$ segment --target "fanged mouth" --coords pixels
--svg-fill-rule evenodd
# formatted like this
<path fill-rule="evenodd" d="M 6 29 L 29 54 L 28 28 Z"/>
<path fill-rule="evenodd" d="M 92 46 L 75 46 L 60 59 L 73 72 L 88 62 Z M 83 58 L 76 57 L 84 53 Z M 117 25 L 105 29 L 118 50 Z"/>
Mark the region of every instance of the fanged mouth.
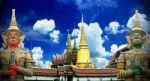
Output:
<path fill-rule="evenodd" d="M 141 39 L 135 38 L 137 39 L 133 39 L 133 42 L 142 42 Z"/>

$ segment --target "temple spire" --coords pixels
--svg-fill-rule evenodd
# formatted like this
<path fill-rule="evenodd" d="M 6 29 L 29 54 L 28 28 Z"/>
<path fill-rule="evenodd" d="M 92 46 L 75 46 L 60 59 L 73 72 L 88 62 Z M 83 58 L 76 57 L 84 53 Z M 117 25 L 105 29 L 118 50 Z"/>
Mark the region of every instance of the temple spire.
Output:
<path fill-rule="evenodd" d="M 74 48 L 75 50 L 76 48 L 76 36 L 74 31 Z M 74 24 L 74 29 L 75 31 L 75 22 Z"/>
<path fill-rule="evenodd" d="M 70 62 L 70 56 L 72 51 L 71 44 L 71 38 L 69 32 L 69 30 L 67 30 L 68 33 L 67 38 L 67 44 L 65 56 L 65 61 L 64 59 L 65 64 L 69 64 Z"/>
<path fill-rule="evenodd" d="M 82 13 L 82 26 L 84 26 L 84 18 Z"/>
<path fill-rule="evenodd" d="M 69 29 L 68 31 L 67 42 L 67 51 L 70 51 L 71 49 L 71 38 L 69 33 Z"/>
<path fill-rule="evenodd" d="M 134 22 L 134 26 L 132 30 L 142 30 L 140 26 L 139 15 L 138 10 L 135 10 L 135 17 Z"/>
<path fill-rule="evenodd" d="M 79 49 L 77 53 L 77 59 L 76 64 L 77 68 L 93 68 L 93 66 L 91 62 L 90 55 L 90 54 L 86 40 L 86 38 L 84 28 L 84 23 L 83 16 L 82 14 L 82 18 L 81 29 L 81 33 L 80 40 Z"/>
<path fill-rule="evenodd" d="M 84 48 L 88 48 L 87 45 L 85 34 L 84 27 L 84 20 L 83 15 L 82 13 L 82 17 L 81 30 L 81 35 L 80 38 L 81 36 L 80 41 L 79 47 L 81 48 L 84 47 Z"/>
<path fill-rule="evenodd" d="M 74 36 L 74 50 L 76 47 L 76 38 Z"/>
<path fill-rule="evenodd" d="M 15 30 L 19 30 L 19 27 L 18 29 L 16 18 L 15 13 L 15 9 L 12 9 L 12 15 L 10 25 L 8 29 L 9 30 L 13 30 L 11 29 Z"/>

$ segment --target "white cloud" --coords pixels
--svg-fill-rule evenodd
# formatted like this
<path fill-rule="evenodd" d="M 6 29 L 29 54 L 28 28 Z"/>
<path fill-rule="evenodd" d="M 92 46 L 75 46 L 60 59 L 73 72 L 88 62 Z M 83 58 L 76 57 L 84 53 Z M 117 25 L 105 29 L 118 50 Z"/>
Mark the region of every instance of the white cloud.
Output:
<path fill-rule="evenodd" d="M 140 13 L 138 14 L 139 16 L 140 25 L 144 31 L 149 32 L 150 32 L 150 26 L 149 28 L 150 24 L 150 21 L 146 20 L 147 18 L 148 17 L 144 14 Z M 134 23 L 135 15 L 131 16 L 133 17 L 130 17 L 127 23 L 127 27 L 130 29 L 132 29 L 134 25 Z"/>
<path fill-rule="evenodd" d="M 49 19 L 44 19 L 42 20 L 37 20 L 35 24 L 33 26 L 33 30 L 35 31 L 39 31 L 40 33 L 45 35 L 46 34 L 49 32 L 54 30 L 55 26 L 55 21 L 53 19 L 47 20 Z"/>
<path fill-rule="evenodd" d="M 74 40 L 76 42 L 76 46 L 78 49 L 79 45 L 79 42 L 80 38 L 79 40 L 80 36 L 80 29 L 76 29 L 78 28 L 74 29 L 73 30 L 71 34 L 71 35 L 73 38 L 71 41 L 71 46 L 73 49 L 74 44 Z"/>
<path fill-rule="evenodd" d="M 115 53 L 118 49 L 119 48 L 118 45 L 114 44 L 111 45 L 111 50 L 110 51 L 111 53 Z"/>
<path fill-rule="evenodd" d="M 108 27 L 105 27 L 105 31 L 109 34 L 115 34 L 113 35 L 120 33 L 124 33 L 124 32 L 129 30 L 123 26 L 125 25 L 120 25 L 120 23 L 115 21 L 111 21 L 113 22 L 110 22 Z"/>
<path fill-rule="evenodd" d="M 105 67 L 109 62 L 109 60 L 105 58 L 100 57 L 96 57 L 92 59 L 93 63 L 96 64 L 97 67 L 100 68 L 105 68 Z"/>
<path fill-rule="evenodd" d="M 71 35 L 71 36 L 75 37 L 74 36 L 78 37 L 80 33 L 80 30 L 78 29 L 74 29 Z"/>
<path fill-rule="evenodd" d="M 105 35 L 104 38 L 105 40 L 109 40 L 108 35 Z"/>
<path fill-rule="evenodd" d="M 116 44 L 112 44 L 111 47 L 110 51 L 112 55 L 113 54 L 116 52 L 116 51 L 121 49 L 127 46 L 127 44 L 123 44 L 119 46 Z"/>
<path fill-rule="evenodd" d="M 43 57 L 43 51 L 41 47 L 34 47 L 31 52 L 32 52 L 33 60 L 35 61 L 35 65 L 40 65 L 41 63 L 41 61 Z"/>
<path fill-rule="evenodd" d="M 123 44 L 119 46 L 116 44 L 112 44 L 110 47 L 110 51 L 106 51 L 104 47 L 102 47 L 103 52 L 102 50 L 101 54 L 102 52 L 102 55 L 98 57 L 96 57 L 92 59 L 93 63 L 96 63 L 97 67 L 102 68 L 104 68 L 107 64 L 108 66 L 108 64 L 110 60 L 109 60 L 105 57 L 111 56 L 118 50 L 124 48 L 126 45 L 127 47 L 127 44 Z M 101 49 L 99 49 L 100 50 L 101 52 Z M 95 58 L 96 58 L 96 59 L 95 60 Z"/>
<path fill-rule="evenodd" d="M 55 30 L 49 34 L 50 37 L 54 43 L 59 43 L 59 41 L 60 31 L 59 30 Z"/>
<path fill-rule="evenodd" d="M 35 31 L 31 31 L 30 29 L 30 31 L 26 33 L 29 37 L 30 35 L 30 38 L 35 38 L 32 40 L 35 40 L 40 42 L 44 42 L 51 43 L 48 41 L 50 40 L 43 36 L 45 35 L 49 35 L 49 36 L 52 41 L 52 43 L 59 43 L 60 33 L 60 31 L 55 29 L 55 21 L 53 19 L 47 20 L 49 19 L 44 19 L 42 20 L 36 20 L 38 21 L 34 24 L 33 29 Z M 37 32 L 38 31 L 40 32 Z"/>
<path fill-rule="evenodd" d="M 49 68 L 50 64 L 52 64 L 51 61 L 45 60 L 47 61 L 43 61 L 43 53 L 44 53 L 42 48 L 40 47 L 33 47 L 33 49 L 31 50 L 33 58 L 34 62 L 35 60 L 35 65 L 41 68 Z"/>
<path fill-rule="evenodd" d="M 129 44 L 123 44 L 119 46 L 118 50 L 123 48 L 127 46 Z"/>
<path fill-rule="evenodd" d="M 52 62 L 47 60 L 47 62 L 46 60 L 43 64 L 43 68 L 51 68 Z"/>

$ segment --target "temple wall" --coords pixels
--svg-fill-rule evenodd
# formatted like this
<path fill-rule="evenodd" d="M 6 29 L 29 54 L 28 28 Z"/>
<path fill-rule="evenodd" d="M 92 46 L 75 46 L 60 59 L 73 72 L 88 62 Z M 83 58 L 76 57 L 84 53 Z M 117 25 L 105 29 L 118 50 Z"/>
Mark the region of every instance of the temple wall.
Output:
<path fill-rule="evenodd" d="M 67 78 L 68 80 L 68 76 L 61 76 L 57 77 L 49 76 L 34 76 L 30 77 L 25 77 L 25 81 L 55 81 L 55 79 L 59 79 L 59 81 L 68 81 Z M 116 78 L 118 77 L 91 77 L 87 76 L 89 77 L 72 77 L 72 81 L 123 81 L 125 80 L 120 80 Z"/>
<path fill-rule="evenodd" d="M 25 81 L 53 81 L 58 78 L 54 76 L 55 77 L 51 76 L 33 76 L 31 77 L 25 77 Z"/>

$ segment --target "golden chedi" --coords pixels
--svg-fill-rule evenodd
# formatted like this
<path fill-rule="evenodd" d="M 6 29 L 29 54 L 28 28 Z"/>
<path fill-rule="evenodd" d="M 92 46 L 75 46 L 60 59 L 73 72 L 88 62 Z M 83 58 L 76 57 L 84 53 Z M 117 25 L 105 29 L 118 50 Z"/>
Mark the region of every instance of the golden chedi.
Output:
<path fill-rule="evenodd" d="M 84 28 L 83 16 L 82 15 L 82 19 L 81 30 L 81 34 L 80 38 L 79 49 L 77 53 L 77 59 L 76 64 L 77 68 L 93 68 L 93 65 L 91 63 L 90 54 L 86 40 L 86 38 Z"/>
<path fill-rule="evenodd" d="M 67 46 L 65 56 L 65 60 L 64 61 L 66 62 L 63 62 L 67 65 L 71 63 L 71 58 L 70 57 L 72 52 L 71 43 L 71 38 L 69 33 L 68 32 L 67 41 Z"/>

